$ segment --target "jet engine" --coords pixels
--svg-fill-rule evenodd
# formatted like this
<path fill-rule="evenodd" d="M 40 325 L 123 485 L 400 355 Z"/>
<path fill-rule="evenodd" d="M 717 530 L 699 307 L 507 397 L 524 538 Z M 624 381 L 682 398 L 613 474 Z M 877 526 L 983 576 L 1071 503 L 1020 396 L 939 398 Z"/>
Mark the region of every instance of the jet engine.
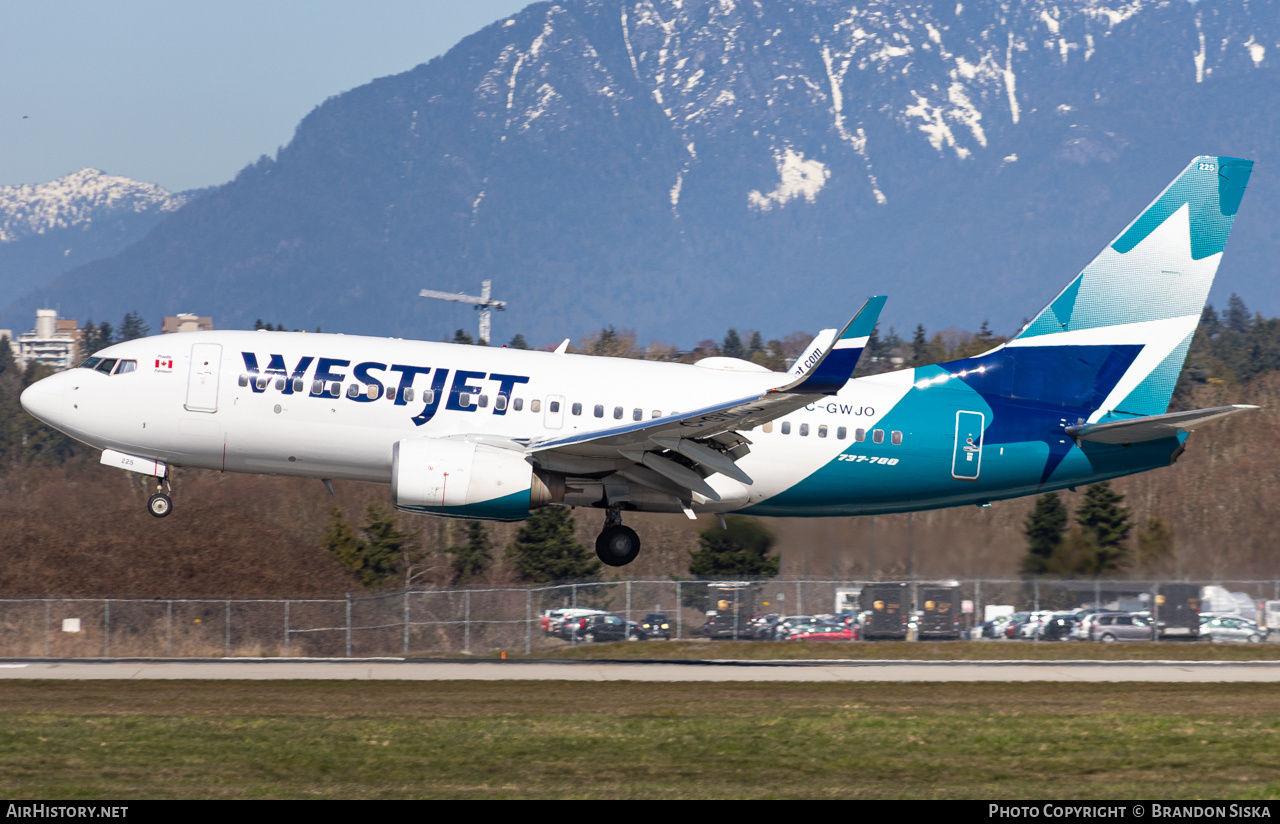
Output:
<path fill-rule="evenodd" d="M 392 470 L 392 498 L 397 509 L 425 514 L 472 519 L 510 521 L 527 518 L 530 510 L 551 502 L 549 491 L 534 475 L 532 467 L 521 452 L 471 441 L 437 438 L 401 440 L 393 447 Z"/>

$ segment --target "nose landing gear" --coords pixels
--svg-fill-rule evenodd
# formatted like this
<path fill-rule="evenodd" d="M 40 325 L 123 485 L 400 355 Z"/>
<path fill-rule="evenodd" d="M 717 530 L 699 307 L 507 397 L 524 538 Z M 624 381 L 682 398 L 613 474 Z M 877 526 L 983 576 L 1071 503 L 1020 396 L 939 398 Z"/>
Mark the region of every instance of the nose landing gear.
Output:
<path fill-rule="evenodd" d="M 172 501 L 166 490 L 171 491 L 166 479 L 156 478 L 155 483 L 156 492 L 149 497 L 146 508 L 153 517 L 160 518 L 166 517 L 172 510 Z"/>
<path fill-rule="evenodd" d="M 609 507 L 606 511 L 605 527 L 597 538 L 595 547 L 597 556 L 602 563 L 615 567 L 625 566 L 635 560 L 640 550 L 640 541 L 636 532 L 621 523 L 620 507 Z"/>

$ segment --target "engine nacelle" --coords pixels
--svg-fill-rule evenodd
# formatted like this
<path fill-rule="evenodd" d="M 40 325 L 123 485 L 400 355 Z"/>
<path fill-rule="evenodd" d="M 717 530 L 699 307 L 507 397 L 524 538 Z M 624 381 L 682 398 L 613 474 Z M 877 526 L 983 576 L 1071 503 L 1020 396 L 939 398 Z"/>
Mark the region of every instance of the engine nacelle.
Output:
<path fill-rule="evenodd" d="M 469 519 L 511 521 L 527 518 L 531 509 L 546 502 L 542 484 L 535 481 L 532 467 L 519 452 L 462 440 L 427 438 L 398 441 L 393 448 L 392 473 L 392 498 L 397 509 L 425 514 Z"/>

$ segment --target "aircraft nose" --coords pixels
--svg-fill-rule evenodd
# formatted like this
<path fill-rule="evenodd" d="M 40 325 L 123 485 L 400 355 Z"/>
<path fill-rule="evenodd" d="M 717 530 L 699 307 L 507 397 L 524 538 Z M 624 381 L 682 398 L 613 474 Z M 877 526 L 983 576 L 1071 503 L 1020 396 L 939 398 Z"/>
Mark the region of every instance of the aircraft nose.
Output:
<path fill-rule="evenodd" d="M 56 419 L 64 405 L 66 392 L 59 375 L 54 375 L 36 382 L 23 391 L 20 397 L 20 403 L 27 412 L 47 424 L 56 425 Z"/>

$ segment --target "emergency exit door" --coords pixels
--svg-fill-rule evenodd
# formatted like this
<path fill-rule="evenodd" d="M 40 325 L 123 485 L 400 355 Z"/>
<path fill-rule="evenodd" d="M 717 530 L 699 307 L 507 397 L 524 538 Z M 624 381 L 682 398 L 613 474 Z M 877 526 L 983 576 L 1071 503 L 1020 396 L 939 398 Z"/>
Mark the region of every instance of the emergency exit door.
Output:
<path fill-rule="evenodd" d="M 981 413 L 965 411 L 959 411 L 956 415 L 955 444 L 954 448 L 952 474 L 953 478 L 964 480 L 977 480 L 979 476 L 982 452 L 982 445 L 985 416 Z"/>
<path fill-rule="evenodd" d="M 187 411 L 212 413 L 218 410 L 218 383 L 222 345 L 218 344 L 197 343 L 192 346 L 185 408 Z"/>

